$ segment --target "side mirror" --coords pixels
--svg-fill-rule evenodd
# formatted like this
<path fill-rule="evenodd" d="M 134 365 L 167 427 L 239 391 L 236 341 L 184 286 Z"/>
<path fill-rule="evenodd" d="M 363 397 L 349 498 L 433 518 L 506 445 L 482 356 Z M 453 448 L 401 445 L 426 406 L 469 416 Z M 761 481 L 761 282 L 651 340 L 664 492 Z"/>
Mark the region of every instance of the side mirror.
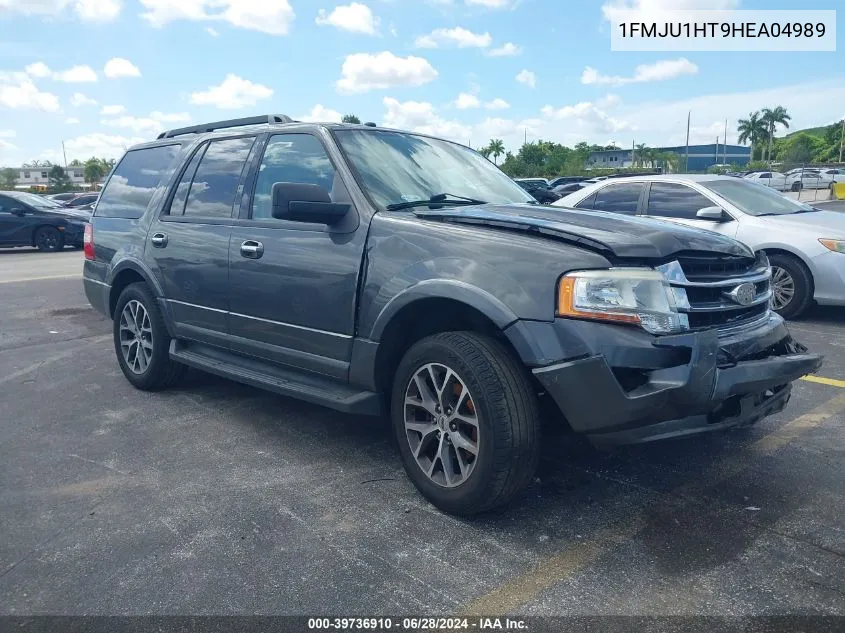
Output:
<path fill-rule="evenodd" d="M 696 217 L 700 219 L 709 220 L 719 222 L 727 221 L 728 218 L 723 209 L 717 206 L 712 206 L 703 208 L 697 211 Z"/>
<path fill-rule="evenodd" d="M 350 205 L 343 203 L 333 203 L 327 190 L 319 185 L 287 182 L 275 182 L 272 188 L 272 216 L 277 219 L 331 225 L 341 220 L 350 211 Z"/>
<path fill-rule="evenodd" d="M 15 207 L 10 210 L 10 211 L 13 215 L 20 216 L 24 216 L 26 212 L 25 208 L 19 207 Z"/>

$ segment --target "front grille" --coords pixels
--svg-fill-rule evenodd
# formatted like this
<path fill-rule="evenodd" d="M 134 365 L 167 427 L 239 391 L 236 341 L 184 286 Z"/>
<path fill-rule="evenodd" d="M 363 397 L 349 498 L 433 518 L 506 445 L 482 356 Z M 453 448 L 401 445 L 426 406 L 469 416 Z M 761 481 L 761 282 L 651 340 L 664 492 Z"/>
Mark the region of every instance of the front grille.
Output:
<path fill-rule="evenodd" d="M 673 287 L 679 312 L 685 313 L 691 330 L 710 329 L 715 328 L 726 333 L 764 318 L 770 310 L 771 294 L 771 274 L 766 255 L 761 253 L 755 258 L 749 258 L 714 255 L 686 255 L 674 261 L 659 267 Z"/>

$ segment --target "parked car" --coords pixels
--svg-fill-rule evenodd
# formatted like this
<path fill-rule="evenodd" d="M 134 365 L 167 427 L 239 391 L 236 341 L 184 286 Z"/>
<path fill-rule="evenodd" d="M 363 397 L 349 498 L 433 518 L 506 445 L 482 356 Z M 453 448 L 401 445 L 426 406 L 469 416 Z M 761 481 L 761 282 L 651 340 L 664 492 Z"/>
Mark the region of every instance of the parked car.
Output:
<path fill-rule="evenodd" d="M 71 208 L 76 207 L 81 207 L 95 204 L 99 197 L 99 193 L 88 193 L 76 195 L 74 198 L 65 202 L 64 205 Z"/>
<path fill-rule="evenodd" d="M 547 182 L 543 179 L 514 179 L 514 181 L 534 198 L 538 202 L 542 204 L 549 204 L 559 199 L 560 195 L 550 190 Z"/>
<path fill-rule="evenodd" d="M 43 251 L 59 251 L 66 245 L 81 248 L 83 244 L 84 227 L 90 214 L 70 212 L 58 203 L 36 194 L 14 191 L 0 191 L 0 247 L 13 247 L 34 246 Z"/>
<path fill-rule="evenodd" d="M 833 181 L 838 183 L 845 182 L 845 169 L 841 168 L 820 168 L 820 173 L 823 177 L 825 176 L 830 177 Z"/>
<path fill-rule="evenodd" d="M 786 184 L 788 190 L 795 191 L 799 191 L 803 189 L 829 189 L 834 181 L 832 177 L 814 170 L 805 170 L 802 172 L 787 175 Z"/>
<path fill-rule="evenodd" d="M 781 173 L 769 171 L 767 172 L 763 171 L 761 172 L 753 172 L 746 175 L 742 178 L 751 182 L 770 187 L 779 191 L 788 191 L 791 185 L 787 183 L 787 176 Z"/>
<path fill-rule="evenodd" d="M 63 192 L 65 193 L 52 194 L 45 197 L 55 202 L 62 203 L 66 202 L 74 198 L 79 195 L 79 192 Z"/>
<path fill-rule="evenodd" d="M 582 181 L 580 182 L 575 182 L 566 184 L 562 184 L 555 187 L 551 190 L 559 196 L 563 196 L 573 192 L 581 189 L 585 187 L 589 183 Z"/>
<path fill-rule="evenodd" d="M 825 305 L 845 305 L 845 214 L 818 209 L 742 179 L 712 175 L 669 175 L 627 179 L 624 183 L 608 183 L 592 186 L 562 198 L 555 206 L 602 210 L 629 215 L 644 215 L 710 230 L 738 239 L 756 250 L 766 250 L 773 269 L 773 308 L 783 316 L 790 319 L 803 313 L 812 301 Z"/>
<path fill-rule="evenodd" d="M 281 114 L 178 129 L 129 150 L 110 174 L 85 235 L 84 291 L 93 305 L 112 319 L 116 360 L 130 384 L 151 391 L 176 383 L 186 365 L 345 412 L 390 416 L 405 470 L 420 492 L 445 511 L 468 515 L 505 504 L 533 479 L 540 452 L 540 393 L 559 408 L 570 426 L 599 444 L 640 442 L 754 423 L 785 408 L 794 380 L 820 367 L 821 357 L 804 351 L 769 307 L 768 261 L 732 238 L 680 225 L 540 206 L 491 163 L 469 148 L 428 136 L 366 126 L 294 122 Z"/>
<path fill-rule="evenodd" d="M 587 179 L 582 176 L 562 176 L 554 179 L 548 182 L 549 189 L 554 189 L 559 186 L 569 184 L 581 182 Z"/>

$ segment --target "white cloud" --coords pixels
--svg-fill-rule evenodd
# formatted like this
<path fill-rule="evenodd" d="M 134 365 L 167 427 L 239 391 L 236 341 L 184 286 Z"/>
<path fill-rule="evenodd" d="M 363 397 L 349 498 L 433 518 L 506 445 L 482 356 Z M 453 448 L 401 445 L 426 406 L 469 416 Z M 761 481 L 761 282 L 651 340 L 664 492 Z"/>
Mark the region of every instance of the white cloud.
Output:
<path fill-rule="evenodd" d="M 543 115 L 550 119 L 571 121 L 580 128 L 585 128 L 590 132 L 613 133 L 631 129 L 632 125 L 627 121 L 615 118 L 592 102 L 581 102 L 574 105 L 564 106 L 557 109 L 548 105 L 542 108 Z"/>
<path fill-rule="evenodd" d="M 78 107 L 86 105 L 97 105 L 97 101 L 86 96 L 86 95 L 77 92 L 72 95 L 70 102 L 72 106 Z"/>
<path fill-rule="evenodd" d="M 297 117 L 298 120 L 310 122 L 326 122 L 339 123 L 342 119 L 341 113 L 335 110 L 325 107 L 321 104 L 317 104 L 312 109 L 309 114 Z"/>
<path fill-rule="evenodd" d="M 54 17 L 62 14 L 67 10 L 72 9 L 76 16 L 84 21 L 98 21 L 102 22 L 112 20 L 119 15 L 121 8 L 121 0 L 0 0 L 0 14 L 7 12 L 12 14 L 16 13 L 27 16 L 37 16 Z"/>
<path fill-rule="evenodd" d="M 48 66 L 43 62 L 39 61 L 26 66 L 24 71 L 29 75 L 38 78 L 44 78 L 52 76 L 52 72 Z"/>
<path fill-rule="evenodd" d="M 68 117 L 65 121 L 66 124 L 71 125 L 79 124 L 80 120 L 78 118 L 72 117 Z"/>
<path fill-rule="evenodd" d="M 712 10 L 726 10 L 738 8 L 741 0 L 609 0 L 602 5 L 602 11 L 604 18 L 610 21 L 614 21 L 620 10 L 634 10 L 640 14 L 633 19 L 649 22 L 653 21 L 666 11 L 675 11 L 705 9 Z"/>
<path fill-rule="evenodd" d="M 225 78 L 220 85 L 210 87 L 206 90 L 195 92 L 190 95 L 190 102 L 195 105 L 208 105 L 223 109 L 237 109 L 255 105 L 259 101 L 273 96 L 273 90 L 261 84 L 257 84 L 230 73 Z"/>
<path fill-rule="evenodd" d="M 349 5 L 342 5 L 337 7 L 329 13 L 324 9 L 320 9 L 315 21 L 319 25 L 329 25 L 347 31 L 372 35 L 376 35 L 380 19 L 374 16 L 371 10 L 367 5 L 352 1 Z"/>
<path fill-rule="evenodd" d="M 487 48 L 492 42 L 492 36 L 488 33 L 475 33 L 462 27 L 456 27 L 449 29 L 443 28 L 439 28 L 426 35 L 418 37 L 415 41 L 414 45 L 419 48 L 437 48 L 443 46 L 455 46 L 459 48 Z"/>
<path fill-rule="evenodd" d="M 213 37 L 217 37 L 219 36 L 219 32 L 213 28 L 211 27 L 206 27 L 205 31 L 210 35 Z"/>
<path fill-rule="evenodd" d="M 154 26 L 160 27 L 172 21 L 182 20 L 201 21 L 224 21 L 236 27 L 262 32 L 273 35 L 286 35 L 295 16 L 288 0 L 139 0 L 147 10 L 140 15 Z"/>
<path fill-rule="evenodd" d="M 98 81 L 96 73 L 90 66 L 84 65 L 76 65 L 67 70 L 54 72 L 52 76 L 54 80 L 69 83 L 89 83 Z"/>
<path fill-rule="evenodd" d="M 489 56 L 494 57 L 513 56 L 520 55 L 522 52 L 521 48 L 510 42 L 508 42 L 501 46 L 490 50 L 485 53 Z"/>
<path fill-rule="evenodd" d="M 344 60 L 341 71 L 341 78 L 336 85 L 338 92 L 350 94 L 365 92 L 375 89 L 385 89 L 396 86 L 420 86 L 435 79 L 439 74 L 426 59 L 414 56 L 398 57 L 387 50 L 377 54 L 361 53 L 349 55 Z"/>
<path fill-rule="evenodd" d="M 53 71 L 43 62 L 39 61 L 25 66 L 25 74 L 37 78 L 49 78 L 57 81 L 69 83 L 74 83 L 97 82 L 97 77 L 96 73 L 90 66 L 84 65 L 77 65 L 63 71 Z"/>
<path fill-rule="evenodd" d="M 454 103 L 456 108 L 461 109 L 471 109 L 478 108 L 482 105 L 479 99 L 476 95 L 461 92 Z"/>
<path fill-rule="evenodd" d="M 106 105 L 102 107 L 101 112 L 102 115 L 115 115 L 122 114 L 126 112 L 126 108 L 122 105 Z"/>
<path fill-rule="evenodd" d="M 108 60 L 104 67 L 104 75 L 108 78 L 112 79 L 126 77 L 140 77 L 142 72 L 131 62 L 124 58 L 115 57 Z"/>
<path fill-rule="evenodd" d="M 598 107 L 603 108 L 611 108 L 615 107 L 621 103 L 621 99 L 618 95 L 610 93 L 599 99 L 596 103 Z"/>
<path fill-rule="evenodd" d="M 151 136 L 156 135 L 165 129 L 165 124 L 190 122 L 190 116 L 186 113 L 166 113 L 154 111 L 147 117 L 139 117 L 128 115 L 117 116 L 113 118 L 101 120 L 101 124 L 110 127 L 128 129 L 137 134 Z M 119 114 L 126 111 L 123 109 L 113 114 Z M 104 114 L 110 114 L 105 112 L 106 108 L 104 108 Z"/>
<path fill-rule="evenodd" d="M 534 72 L 524 69 L 515 76 L 516 81 L 532 88 L 536 87 L 536 76 Z"/>
<path fill-rule="evenodd" d="M 581 79 L 581 84 L 593 84 L 619 86 L 628 84 L 670 80 L 681 76 L 698 74 L 698 66 L 685 58 L 679 58 L 675 60 L 661 60 L 652 64 L 643 64 L 636 67 L 633 77 L 612 76 L 602 75 L 595 69 L 589 66 L 584 69 Z"/>
<path fill-rule="evenodd" d="M 76 0 L 74 4 L 74 8 L 79 17 L 84 20 L 90 21 L 107 22 L 117 18 L 121 10 L 121 2 L 118 0 Z"/>
<path fill-rule="evenodd" d="M 0 138 L 12 138 L 16 137 L 16 131 L 11 129 L 0 129 Z"/>
<path fill-rule="evenodd" d="M 126 150 L 133 145 L 150 140 L 143 137 L 131 137 L 101 133 L 94 133 L 73 138 L 65 141 L 65 148 L 68 156 L 81 158 L 95 156 L 109 158 L 120 158 Z"/>
<path fill-rule="evenodd" d="M 10 77 L 0 77 L 0 106 L 16 109 L 28 109 L 54 112 L 60 110 L 59 100 L 57 96 L 51 93 L 40 91 L 27 76 L 21 73 L 13 73 Z"/>
<path fill-rule="evenodd" d="M 394 98 L 386 97 L 382 101 L 386 109 L 382 124 L 387 127 L 413 131 L 446 138 L 466 143 L 471 134 L 471 128 L 459 122 L 446 120 L 439 116 L 431 103 L 411 101 L 401 102 Z"/>
<path fill-rule="evenodd" d="M 150 114 L 150 118 L 163 123 L 181 123 L 190 122 L 191 118 L 187 112 L 171 113 L 165 113 L 158 111 L 154 111 Z"/>
<path fill-rule="evenodd" d="M 502 98 L 496 98 L 491 101 L 484 104 L 484 108 L 492 110 L 499 110 L 506 109 L 510 108 L 510 104 Z"/>

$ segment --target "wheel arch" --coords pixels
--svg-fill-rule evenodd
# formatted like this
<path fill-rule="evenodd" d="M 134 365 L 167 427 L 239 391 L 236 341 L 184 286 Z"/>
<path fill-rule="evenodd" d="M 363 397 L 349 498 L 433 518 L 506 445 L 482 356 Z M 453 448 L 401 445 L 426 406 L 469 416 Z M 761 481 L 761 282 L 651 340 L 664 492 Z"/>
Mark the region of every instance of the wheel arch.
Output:
<path fill-rule="evenodd" d="M 111 272 L 109 284 L 110 288 L 108 300 L 109 315 L 113 317 L 118 299 L 123 290 L 130 284 L 140 282 L 146 283 L 156 298 L 163 296 L 163 293 L 155 278 L 141 263 L 134 260 L 123 260 L 115 266 Z M 165 315 L 165 321 L 167 324 L 167 319 Z"/>

